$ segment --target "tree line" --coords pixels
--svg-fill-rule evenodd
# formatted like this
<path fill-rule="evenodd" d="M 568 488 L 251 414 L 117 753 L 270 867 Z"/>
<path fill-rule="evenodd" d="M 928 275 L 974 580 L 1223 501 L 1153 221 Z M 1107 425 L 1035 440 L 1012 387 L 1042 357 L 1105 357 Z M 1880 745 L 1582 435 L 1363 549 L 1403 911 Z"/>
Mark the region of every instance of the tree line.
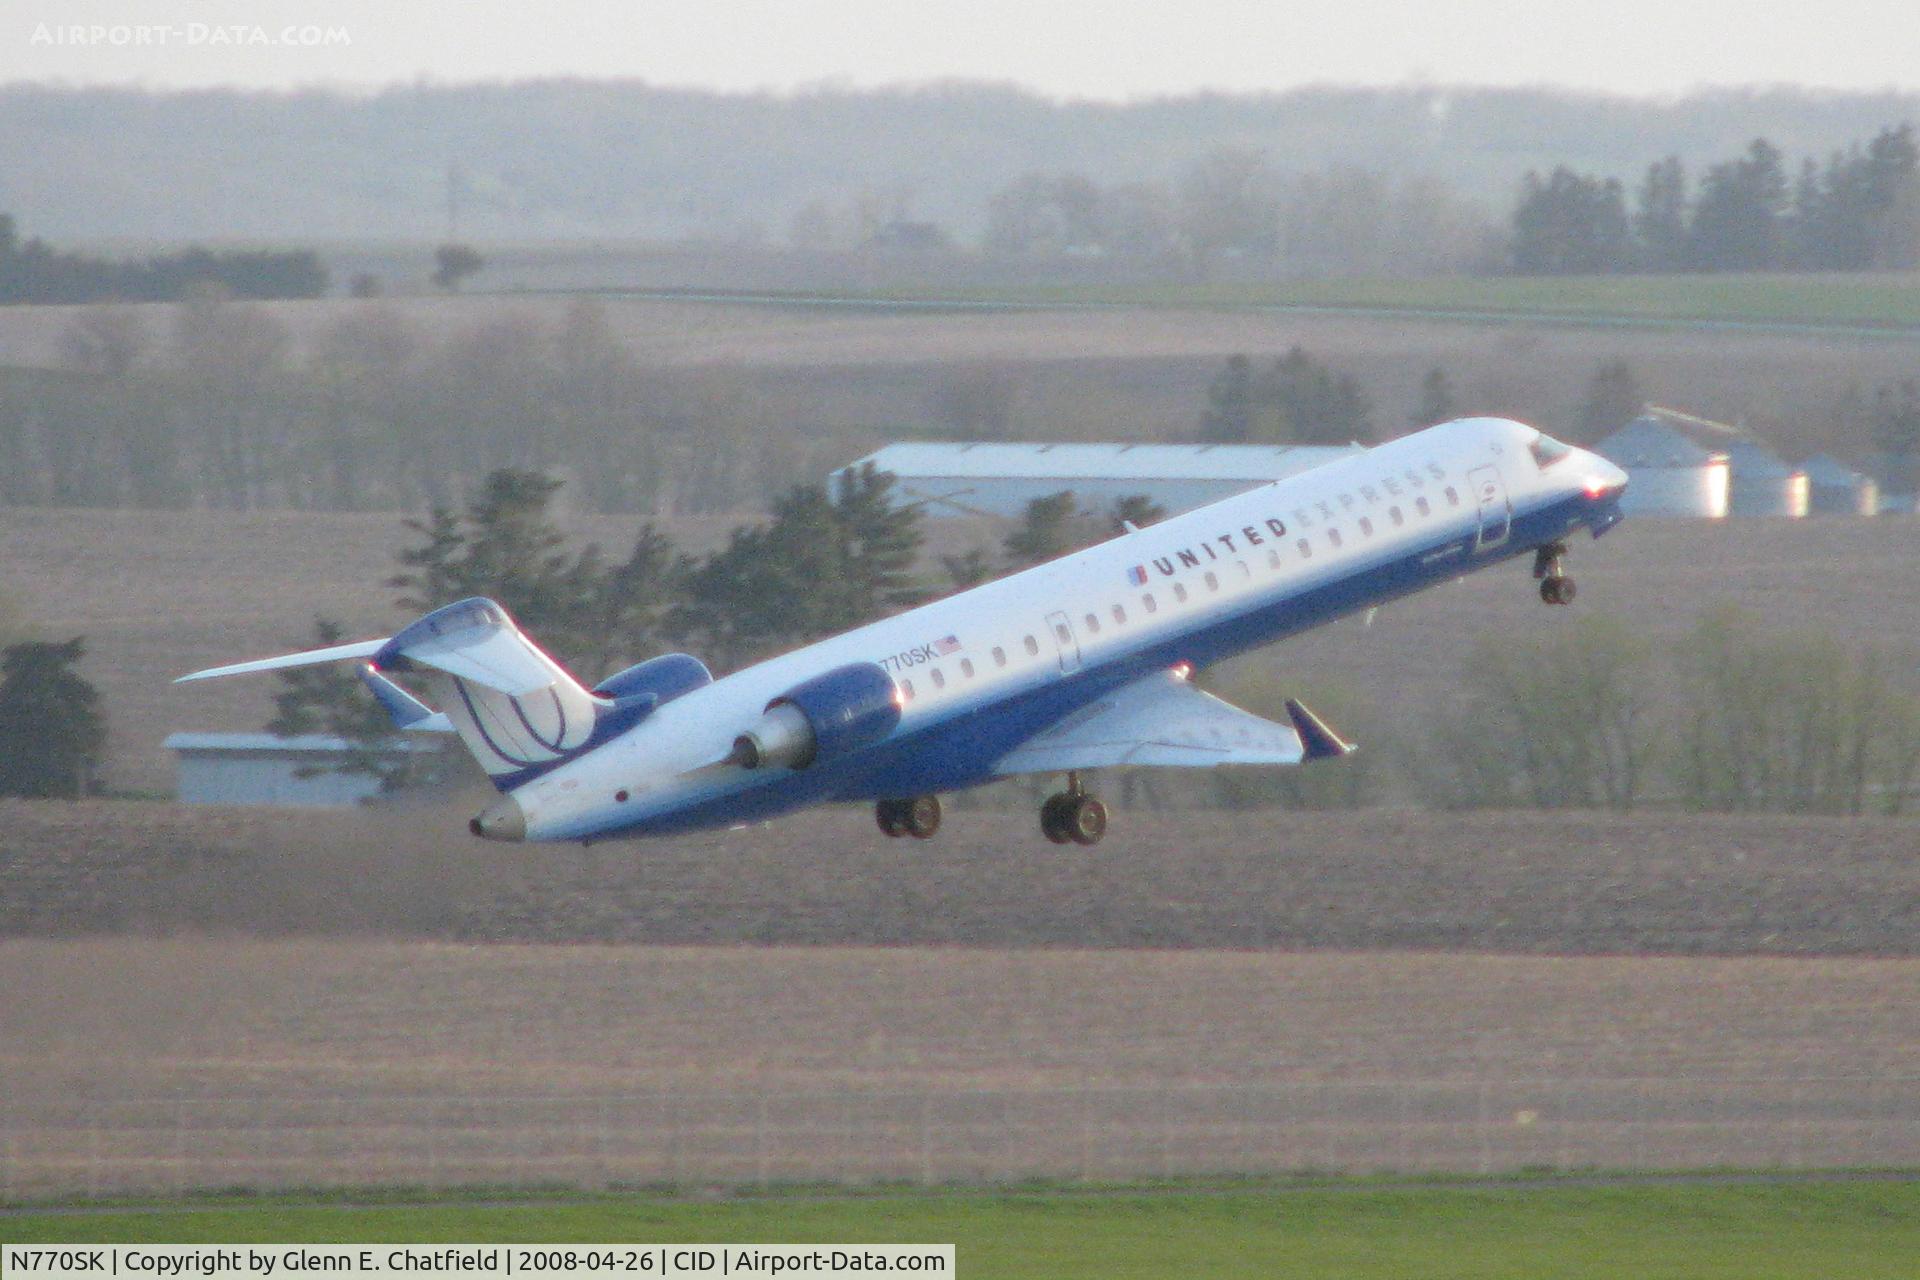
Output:
<path fill-rule="evenodd" d="M 1330 365 L 1297 344 L 1263 363 L 1244 353 L 1230 354 L 1206 385 L 1195 438 L 1203 443 L 1333 445 L 1374 442 L 1380 435 L 1375 406 L 1357 378 Z M 1910 493 L 1920 474 L 1920 378 L 1901 378 L 1883 382 L 1866 391 L 1849 386 L 1830 407 L 1832 433 L 1845 453 L 1882 455 L 1881 475 L 1892 492 Z M 1655 396 L 1624 359 L 1602 360 L 1580 389 L 1557 432 L 1582 445 L 1595 443 L 1640 415 Z M 1452 375 L 1435 365 L 1422 376 L 1405 427 L 1419 430 L 1465 413 Z"/>
<path fill-rule="evenodd" d="M 328 274 L 314 250 L 233 250 L 216 252 L 200 247 L 133 260 L 113 260 L 57 249 L 36 236 L 22 241 L 13 216 L 0 212 L 0 305 L 31 303 L 75 304 L 99 302 L 171 302 L 183 299 L 196 288 L 215 285 L 235 297 L 254 299 L 293 299 L 321 297 L 328 289 Z"/>
<path fill-rule="evenodd" d="M 1511 219 L 1511 269 L 1521 274 L 1586 274 L 1628 272 L 1716 272 L 1782 270 L 1907 270 L 1920 263 L 1920 153 L 1911 124 L 1901 124 L 1818 161 L 1808 156 L 1794 169 L 1781 149 L 1762 137 L 1737 156 L 1710 164 L 1695 177 L 1676 155 L 1648 165 L 1631 198 L 1621 180 L 1557 166 L 1545 176 L 1530 171 Z"/>
<path fill-rule="evenodd" d="M 767 427 L 766 413 L 728 373 L 670 373 L 644 366 L 615 334 L 599 304 L 583 300 L 550 325 L 520 313 L 498 313 L 436 335 L 375 300 L 328 320 L 302 345 L 272 309 L 203 289 L 165 313 L 104 307 L 82 309 L 60 332 L 56 367 L 0 369 L 0 504 L 410 511 L 448 502 L 492 469 L 560 471 L 577 478 L 570 495 L 588 509 L 613 512 L 693 512 L 756 507 L 796 470 L 829 469 L 815 442 Z"/>

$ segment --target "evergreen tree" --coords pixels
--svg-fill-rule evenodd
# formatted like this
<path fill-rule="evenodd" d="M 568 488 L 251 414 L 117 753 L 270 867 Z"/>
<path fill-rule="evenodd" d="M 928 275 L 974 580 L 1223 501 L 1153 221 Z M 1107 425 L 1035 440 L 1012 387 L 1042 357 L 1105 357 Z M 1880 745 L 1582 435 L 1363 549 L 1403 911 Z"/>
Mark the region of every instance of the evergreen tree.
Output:
<path fill-rule="evenodd" d="M 1255 428 L 1254 379 L 1252 363 L 1246 354 L 1233 354 L 1228 357 L 1222 370 L 1214 376 L 1207 389 L 1207 404 L 1202 416 L 1200 440 L 1211 443 L 1243 443 L 1252 438 Z"/>
<path fill-rule="evenodd" d="M 1030 567 L 1059 557 L 1083 544 L 1077 525 L 1077 506 L 1072 491 L 1061 492 L 1034 499 L 1027 504 L 1021 524 L 1007 535 L 1004 543 L 1006 556 L 1016 568 Z"/>
<path fill-rule="evenodd" d="M 952 588 L 956 592 L 970 589 L 985 582 L 994 576 L 993 558 L 985 548 L 974 547 L 963 553 L 942 555 L 941 560 Z"/>
<path fill-rule="evenodd" d="M 1110 522 L 1111 532 L 1116 535 L 1123 533 L 1128 525 L 1138 529 L 1147 527 L 1166 518 L 1167 510 L 1145 494 L 1126 495 L 1117 500 L 1110 511 Z"/>
<path fill-rule="evenodd" d="M 63 643 L 25 642 L 9 646 L 0 657 L 0 795 L 72 799 L 92 791 L 105 742 L 105 728 L 96 689 L 73 669 L 84 654 L 83 636 Z"/>
<path fill-rule="evenodd" d="M 1457 417 L 1457 404 L 1451 382 L 1442 368 L 1435 366 L 1423 376 L 1418 403 L 1409 420 L 1415 428 L 1426 428 Z"/>
<path fill-rule="evenodd" d="M 1764 139 L 1756 139 L 1741 158 L 1710 167 L 1703 181 L 1689 232 L 1686 266 L 1692 269 L 1708 271 L 1766 270 L 1780 265 L 1789 203 L 1789 185 L 1780 151 Z"/>
<path fill-rule="evenodd" d="M 878 617 L 890 609 L 917 603 L 924 594 L 912 575 L 923 539 L 918 508 L 894 505 L 890 497 L 896 478 L 867 462 L 862 468 L 840 472 L 833 497 L 839 533 L 851 575 L 852 611 L 858 622 Z"/>
<path fill-rule="evenodd" d="M 605 673 L 596 668 L 609 654 L 642 650 L 652 642 L 661 605 L 639 593 L 642 576 L 666 575 L 671 557 L 658 546 L 658 533 L 644 528 L 628 563 L 611 569 L 597 544 L 572 554 L 550 511 L 561 482 L 534 472 L 509 470 L 491 472 L 464 513 L 435 509 L 426 521 L 405 522 L 424 542 L 396 553 L 403 570 L 387 582 L 405 593 L 395 602 L 404 609 L 421 613 L 471 595 L 494 598 L 564 664 L 590 681 Z M 613 594 L 614 583 L 635 602 L 629 606 Z M 621 632 L 622 626 L 640 626 L 638 635 Z"/>
<path fill-rule="evenodd" d="M 1512 218 L 1511 253 L 1515 269 L 1522 274 L 1586 274 L 1621 270 L 1631 262 L 1631 241 L 1623 189 L 1618 180 L 1583 176 L 1561 165 L 1542 182 L 1537 173 L 1526 174 L 1521 199 Z"/>
<path fill-rule="evenodd" d="M 1357 381 L 1349 375 L 1335 373 L 1297 345 L 1275 361 L 1256 383 L 1255 396 L 1259 409 L 1258 420 L 1268 438 L 1287 444 L 1344 444 L 1372 439 L 1371 409 Z"/>
<path fill-rule="evenodd" d="M 1576 439 L 1583 443 L 1592 443 L 1624 426 L 1643 411 L 1646 401 L 1645 393 L 1623 358 L 1602 363 L 1588 383 L 1584 396 L 1576 412 Z"/>
<path fill-rule="evenodd" d="M 1633 230 L 1639 241 L 1642 264 L 1651 271 L 1674 271 L 1681 267 L 1685 259 L 1687 224 L 1686 172 L 1678 156 L 1670 156 L 1649 166 L 1638 192 L 1638 205 L 1633 222 Z"/>

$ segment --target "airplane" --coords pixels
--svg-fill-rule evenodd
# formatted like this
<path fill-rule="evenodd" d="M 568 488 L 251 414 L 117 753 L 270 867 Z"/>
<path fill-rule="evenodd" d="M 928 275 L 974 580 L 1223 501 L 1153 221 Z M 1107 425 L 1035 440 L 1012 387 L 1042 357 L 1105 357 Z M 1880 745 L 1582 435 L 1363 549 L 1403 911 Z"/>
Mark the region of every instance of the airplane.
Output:
<path fill-rule="evenodd" d="M 1193 676 L 1219 661 L 1532 552 L 1540 599 L 1561 606 L 1575 599 L 1565 540 L 1581 527 L 1597 538 L 1619 522 L 1628 475 L 1608 461 L 1508 418 L 1456 419 L 1349 455 L 1051 561 L 715 678 L 697 657 L 677 652 L 643 661 L 587 689 L 527 637 L 495 601 L 474 597 L 436 609 L 388 637 L 193 672 L 184 681 L 350 660 L 401 730 L 457 733 L 501 795 L 469 824 L 474 835 L 497 841 L 594 841 L 741 826 L 825 802 L 870 801 L 885 835 L 931 838 L 942 824 L 941 795 L 1021 774 L 1063 774 L 1067 784 L 1041 805 L 1040 832 L 1055 844 L 1095 845 L 1107 831 L 1108 811 L 1081 776 L 1100 767 L 1290 766 L 1341 757 L 1356 748 L 1295 699 L 1286 701 L 1287 724 L 1256 716 L 1199 690 Z M 421 674 L 441 710 L 429 708 L 389 677 Z"/>

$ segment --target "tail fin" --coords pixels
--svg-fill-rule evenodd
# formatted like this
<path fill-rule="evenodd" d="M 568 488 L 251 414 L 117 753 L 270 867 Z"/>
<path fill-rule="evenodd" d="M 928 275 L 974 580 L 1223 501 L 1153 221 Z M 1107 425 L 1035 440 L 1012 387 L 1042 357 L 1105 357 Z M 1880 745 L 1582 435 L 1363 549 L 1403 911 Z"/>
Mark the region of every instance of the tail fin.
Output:
<path fill-rule="evenodd" d="M 498 788 L 504 791 L 579 751 L 592 737 L 599 715 L 615 703 L 588 691 L 525 635 L 496 602 L 473 597 L 428 613 L 392 637 L 195 672 L 180 681 L 352 659 L 367 659 L 374 672 L 424 671 L 449 722 Z M 404 704 L 395 717 L 414 716 L 400 727 L 428 727 Z M 382 697 L 392 711 L 396 704 Z"/>

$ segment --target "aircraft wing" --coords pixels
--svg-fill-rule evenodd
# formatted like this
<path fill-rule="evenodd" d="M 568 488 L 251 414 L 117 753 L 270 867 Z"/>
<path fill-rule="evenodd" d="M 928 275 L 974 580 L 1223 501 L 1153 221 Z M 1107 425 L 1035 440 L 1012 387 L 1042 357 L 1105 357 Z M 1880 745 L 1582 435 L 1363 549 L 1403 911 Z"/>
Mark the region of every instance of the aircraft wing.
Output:
<path fill-rule="evenodd" d="M 1296 701 L 1287 704 L 1292 726 L 1264 719 L 1199 690 L 1181 675 L 1171 671 L 1141 679 L 1078 711 L 1031 738 L 1005 756 L 995 765 L 998 775 L 1076 770 L 1111 766 L 1206 767 L 1227 764 L 1288 765 L 1345 754 L 1354 749 Z"/>

